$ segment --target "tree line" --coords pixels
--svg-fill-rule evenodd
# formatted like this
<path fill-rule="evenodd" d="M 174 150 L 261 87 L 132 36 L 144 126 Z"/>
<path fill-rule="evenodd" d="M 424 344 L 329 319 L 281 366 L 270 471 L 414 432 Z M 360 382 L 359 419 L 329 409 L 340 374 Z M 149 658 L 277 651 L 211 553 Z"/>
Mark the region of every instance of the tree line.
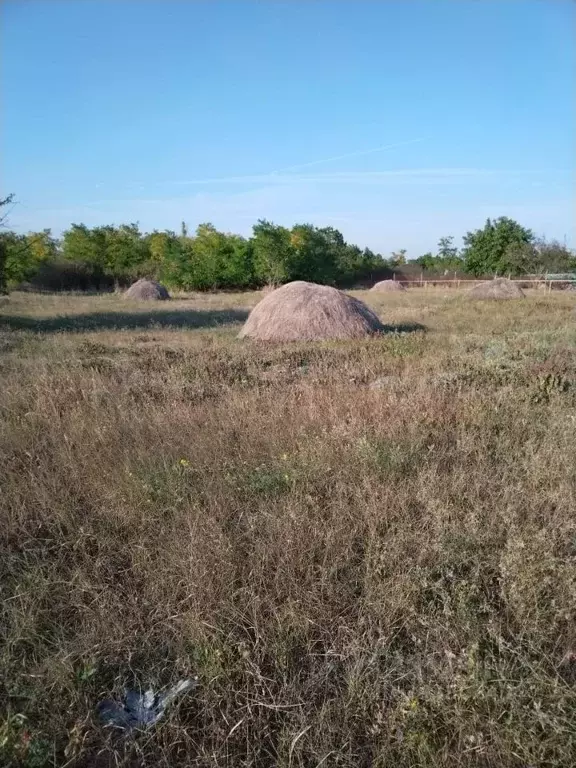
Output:
<path fill-rule="evenodd" d="M 261 219 L 254 227 L 251 238 L 219 231 L 210 223 L 199 225 L 193 235 L 189 234 L 184 223 L 179 234 L 169 231 L 142 233 L 137 224 L 91 227 L 75 223 L 57 240 L 49 230 L 21 235 L 11 231 L 0 234 L 0 246 L 4 253 L 4 281 L 13 286 L 27 281 L 77 283 L 66 287 L 105 287 L 113 283 L 126 284 L 140 277 L 153 278 L 172 288 L 187 290 L 241 289 L 300 279 L 329 284 L 350 284 L 380 270 L 387 263 L 380 255 L 346 242 L 339 231 L 330 227 L 319 228 L 309 224 L 299 224 L 289 229 Z"/>
<path fill-rule="evenodd" d="M 339 231 L 331 227 L 320 228 L 309 224 L 296 224 L 291 229 L 260 219 L 249 238 L 217 230 L 211 223 L 200 224 L 192 235 L 183 223 L 180 232 L 166 231 L 141 232 L 137 224 L 109 225 L 90 228 L 83 224 L 74 224 L 57 239 L 49 229 L 21 235 L 8 230 L 0 233 L 0 288 L 28 283 L 46 289 L 103 289 L 128 284 L 141 276 L 156 279 L 171 288 L 185 290 L 243 289 L 300 279 L 315 282 L 345 286 L 376 277 L 380 279 L 406 263 L 406 250 L 400 250 L 387 259 L 371 250 L 347 243 Z M 453 237 L 440 238 L 436 254 L 428 253 L 414 260 L 422 269 L 434 273 L 457 272 L 475 275 L 510 274 L 519 275 L 576 269 L 576 257 L 565 246 L 536 238 L 532 232 L 511 219 L 501 217 L 464 236 L 462 249 L 455 248 Z"/>
<path fill-rule="evenodd" d="M 460 250 L 454 246 L 454 237 L 444 237 L 440 239 L 437 254 L 427 253 L 415 260 L 425 270 L 439 272 L 462 272 L 477 276 L 508 275 L 512 276 L 539 275 L 547 273 L 560 273 L 576 271 L 576 254 L 558 241 L 537 237 L 533 232 L 508 217 L 501 217 L 495 220 L 488 219 L 482 228 L 467 233 L 463 238 L 464 247 Z"/>

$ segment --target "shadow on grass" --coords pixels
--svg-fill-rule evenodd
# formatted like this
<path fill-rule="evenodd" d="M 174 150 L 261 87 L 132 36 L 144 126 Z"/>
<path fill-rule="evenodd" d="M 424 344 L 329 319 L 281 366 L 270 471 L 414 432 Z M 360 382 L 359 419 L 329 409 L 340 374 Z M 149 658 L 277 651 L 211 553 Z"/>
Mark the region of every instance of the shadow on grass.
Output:
<path fill-rule="evenodd" d="M 416 332 L 427 331 L 428 329 L 425 325 L 415 322 L 409 322 L 392 325 L 384 324 L 384 329 L 382 333 L 386 334 L 395 333 L 412 333 Z"/>
<path fill-rule="evenodd" d="M 65 315 L 43 318 L 37 318 L 22 316 L 0 316 L 0 330 L 27 330 L 40 333 L 77 332 L 96 331 L 110 329 L 125 330 L 142 329 L 151 327 L 196 329 L 203 328 L 212 328 L 228 324 L 244 322 L 249 314 L 247 310 L 194 310 L 176 311 L 162 310 L 150 312 L 107 312 L 73 315 Z"/>

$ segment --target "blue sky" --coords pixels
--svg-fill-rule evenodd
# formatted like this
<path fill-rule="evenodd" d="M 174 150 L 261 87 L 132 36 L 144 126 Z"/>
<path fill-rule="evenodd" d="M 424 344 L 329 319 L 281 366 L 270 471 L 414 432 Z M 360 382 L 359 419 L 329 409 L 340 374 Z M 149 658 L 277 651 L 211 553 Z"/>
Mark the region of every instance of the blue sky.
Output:
<path fill-rule="evenodd" d="M 3 0 L 2 12 L 2 192 L 15 192 L 19 203 L 10 214 L 10 226 L 21 231 L 50 227 L 58 233 L 72 222 L 94 224 L 138 221 L 143 229 L 178 229 L 182 219 L 192 228 L 206 220 L 223 229 L 248 234 L 258 217 L 289 225 L 299 221 L 338 227 L 347 239 L 385 253 L 404 247 L 411 258 L 433 248 L 441 235 L 460 236 L 490 216 L 509 215 L 542 234 L 576 243 L 574 208 L 574 93 L 576 4 L 570 0 L 333 0 L 230 2 L 190 0 Z"/>

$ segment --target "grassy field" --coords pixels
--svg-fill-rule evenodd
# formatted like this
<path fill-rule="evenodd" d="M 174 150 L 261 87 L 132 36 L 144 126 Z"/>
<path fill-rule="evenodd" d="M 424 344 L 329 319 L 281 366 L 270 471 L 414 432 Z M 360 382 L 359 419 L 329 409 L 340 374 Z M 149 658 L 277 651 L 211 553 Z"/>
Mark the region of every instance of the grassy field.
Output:
<path fill-rule="evenodd" d="M 150 766 L 327 768 L 450 767 L 537 768 L 576 765 L 576 299 L 574 293 L 533 294 L 523 301 L 469 303 L 458 292 L 416 289 L 399 295 L 356 294 L 375 307 L 391 332 L 367 342 L 269 346 L 240 342 L 235 335 L 258 294 L 183 297 L 166 304 L 132 305 L 115 296 L 74 297 L 14 294 L 0 304 L 0 598 L 0 766 Z M 160 688 L 197 674 L 198 688 L 175 704 L 156 728 L 129 738 L 101 726 L 95 712 L 98 701 L 132 686 Z"/>

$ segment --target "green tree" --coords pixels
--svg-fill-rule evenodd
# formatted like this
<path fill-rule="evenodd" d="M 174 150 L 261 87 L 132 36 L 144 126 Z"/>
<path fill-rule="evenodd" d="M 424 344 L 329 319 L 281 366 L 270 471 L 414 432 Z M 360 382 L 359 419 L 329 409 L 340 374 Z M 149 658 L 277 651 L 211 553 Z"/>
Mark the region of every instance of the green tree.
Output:
<path fill-rule="evenodd" d="M 375 272 L 381 273 L 382 269 L 388 265 L 381 255 L 374 253 L 370 248 L 361 249 L 357 246 L 352 244 L 345 244 L 343 249 L 339 252 L 338 267 L 338 274 L 337 281 L 342 284 L 347 285 L 351 285 L 358 280 L 369 277 Z"/>
<path fill-rule="evenodd" d="M 40 232 L 32 232 L 25 235 L 33 263 L 39 265 L 47 261 L 55 259 L 58 254 L 59 242 L 53 237 L 50 229 L 45 229 Z"/>
<path fill-rule="evenodd" d="M 156 230 L 144 237 L 146 243 L 148 255 L 147 260 L 139 264 L 135 271 L 136 276 L 157 279 L 166 284 L 182 287 L 178 280 L 180 260 L 183 252 L 183 244 L 175 232 L 167 231 L 160 232 Z"/>
<path fill-rule="evenodd" d="M 406 254 L 407 253 L 406 249 L 401 249 L 396 252 L 392 252 L 392 257 L 390 260 L 390 266 L 401 266 L 405 265 L 407 261 Z"/>
<path fill-rule="evenodd" d="M 164 262 L 160 273 L 165 282 L 185 289 L 204 290 L 223 288 L 243 288 L 253 284 L 252 248 L 250 242 L 238 235 L 219 232 L 210 222 L 198 225 L 194 238 L 183 233 L 179 238 L 166 237 L 164 233 L 155 233 L 150 239 L 156 255 L 160 247 L 164 249 Z"/>
<path fill-rule="evenodd" d="M 149 255 L 149 261 L 155 273 L 159 271 L 164 263 L 170 259 L 172 245 L 176 242 L 178 242 L 178 238 L 174 232 L 165 231 L 161 232 L 155 230 L 146 236 L 147 247 Z"/>
<path fill-rule="evenodd" d="M 297 279 L 326 284 L 334 283 L 337 275 L 337 265 L 338 251 L 343 245 L 343 238 L 339 232 L 331 228 L 319 229 L 309 224 L 296 224 L 290 232 L 290 240 L 292 247 L 292 257 L 289 263 L 287 278 L 292 280 Z"/>
<path fill-rule="evenodd" d="M 6 291 L 6 282 L 5 267 L 7 256 L 7 247 L 5 242 L 0 237 L 0 294 Z M 8 212 L 7 208 L 14 200 L 14 195 L 12 193 L 0 201 L 0 227 L 5 227 Z"/>
<path fill-rule="evenodd" d="M 69 230 L 63 232 L 62 245 L 62 254 L 64 259 L 87 265 L 99 270 L 103 273 L 106 266 L 106 235 L 105 228 L 89 229 L 85 224 L 72 224 Z"/>
<path fill-rule="evenodd" d="M 31 263 L 32 259 L 28 243 L 25 236 L 11 231 L 5 231 L 0 234 L 1 271 L 2 287 L 4 293 L 9 287 L 19 283 L 27 279 L 31 271 Z"/>
<path fill-rule="evenodd" d="M 197 288 L 194 279 L 194 263 L 193 238 L 186 236 L 179 236 L 173 239 L 169 238 L 164 241 L 163 256 L 162 262 L 159 268 L 159 279 L 166 285 L 188 290 Z"/>
<path fill-rule="evenodd" d="M 556 241 L 547 241 L 542 238 L 529 243 L 512 244 L 507 250 L 506 257 L 510 272 L 520 275 L 554 273 L 566 273 L 576 268 L 576 259 L 573 253 L 563 245 Z"/>
<path fill-rule="evenodd" d="M 7 231 L 0 234 L 0 249 L 2 253 L 2 278 L 4 286 L 15 285 L 31 279 L 38 271 L 42 264 L 54 258 L 57 253 L 58 242 L 51 236 L 51 231 L 48 229 L 41 232 L 20 235 L 15 232 Z"/>
<path fill-rule="evenodd" d="M 198 225 L 193 241 L 194 287 L 202 289 L 208 289 L 220 287 L 220 279 L 227 254 L 226 239 L 210 222 Z"/>
<path fill-rule="evenodd" d="M 464 242 L 463 258 L 466 271 L 475 275 L 502 274 L 515 270 L 514 265 L 509 261 L 510 248 L 532 243 L 534 236 L 531 230 L 525 228 L 515 221 L 507 217 L 501 217 L 493 221 L 488 219 L 483 229 L 470 232 L 463 238 Z"/>
<path fill-rule="evenodd" d="M 83 224 L 74 224 L 63 234 L 62 245 L 62 254 L 64 259 L 90 268 L 94 275 L 106 275 L 118 280 L 128 280 L 138 276 L 140 267 L 150 260 L 149 241 L 141 233 L 136 223 L 117 226 L 109 225 L 91 228 Z"/>
<path fill-rule="evenodd" d="M 191 277 L 192 287 L 203 289 L 240 287 L 246 285 L 250 282 L 250 268 L 248 254 L 244 239 L 235 235 L 229 235 L 219 231 L 210 222 L 198 226 L 192 244 L 192 268 Z"/>
<path fill-rule="evenodd" d="M 255 280 L 261 284 L 279 284 L 291 279 L 292 267 L 294 259 L 294 248 L 290 230 L 284 227 L 275 225 L 265 220 L 259 220 L 253 228 L 253 234 L 251 241 L 253 250 L 254 270 Z"/>
<path fill-rule="evenodd" d="M 415 259 L 415 263 L 419 265 L 422 269 L 431 271 L 435 269 L 437 265 L 437 259 L 430 251 Z"/>
<path fill-rule="evenodd" d="M 441 237 L 438 243 L 438 248 L 437 255 L 439 260 L 446 264 L 448 269 L 453 265 L 459 265 L 461 261 L 459 254 L 458 248 L 453 245 L 454 237 L 452 236 Z"/>
<path fill-rule="evenodd" d="M 133 223 L 128 225 L 122 225 L 118 227 L 108 226 L 97 228 L 92 231 L 95 238 L 100 239 L 103 235 L 105 251 L 105 258 L 104 269 L 105 273 L 117 279 L 137 277 L 138 267 L 150 260 L 150 253 L 148 241 L 144 238 L 140 232 L 138 224 Z"/>
<path fill-rule="evenodd" d="M 380 254 L 374 253 L 370 248 L 365 248 L 362 252 L 360 263 L 358 265 L 358 276 L 363 276 L 372 271 L 382 269 L 383 266 L 386 266 L 386 262 Z"/>
<path fill-rule="evenodd" d="M 253 253 L 253 248 L 251 242 L 245 238 L 238 235 L 227 234 L 226 239 L 225 248 L 223 248 L 222 254 L 223 258 L 220 263 L 219 285 L 224 288 L 239 289 L 250 287 L 254 282 Z"/>

